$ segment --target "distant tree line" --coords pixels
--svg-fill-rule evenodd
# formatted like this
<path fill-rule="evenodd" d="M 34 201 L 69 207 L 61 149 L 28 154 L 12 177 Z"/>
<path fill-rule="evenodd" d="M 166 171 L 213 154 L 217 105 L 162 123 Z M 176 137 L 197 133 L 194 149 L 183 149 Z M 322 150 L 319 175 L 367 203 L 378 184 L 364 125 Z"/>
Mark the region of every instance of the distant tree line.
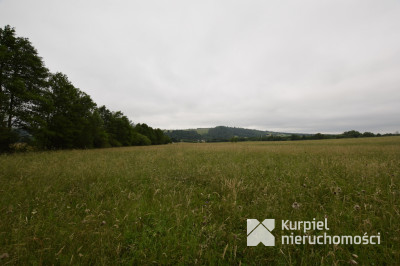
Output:
<path fill-rule="evenodd" d="M 238 137 L 236 136 L 229 139 L 229 141 L 233 142 L 244 141 L 289 141 L 308 140 L 331 139 L 354 138 L 376 137 L 385 136 L 396 136 L 400 135 L 400 134 L 391 134 L 393 133 L 379 134 L 381 133 L 376 134 L 369 132 L 360 133 L 360 132 L 353 130 L 347 131 L 341 134 L 321 134 L 321 133 L 305 135 L 298 134 L 284 135 L 274 135 L 254 137 Z"/>
<path fill-rule="evenodd" d="M 207 133 L 203 134 L 199 134 L 196 130 L 168 130 L 164 132 L 170 137 L 172 141 L 177 142 L 181 141 L 186 142 L 194 142 L 205 141 L 212 142 L 229 141 L 233 137 L 245 138 L 252 137 L 256 137 L 265 135 L 273 132 L 250 129 L 233 127 L 219 126 L 213 128 L 209 128 Z"/>
<path fill-rule="evenodd" d="M 259 136 L 265 135 L 269 132 L 251 129 L 241 128 L 232 127 L 218 126 L 214 128 L 210 128 L 208 132 L 205 136 L 205 137 L 209 142 L 213 142 L 224 141 L 229 140 L 234 137 L 241 138 L 255 138 Z"/>
<path fill-rule="evenodd" d="M 169 136 L 172 142 L 196 142 L 200 141 L 203 137 L 198 133 L 194 130 L 168 130 L 164 133 L 167 134 Z"/>
<path fill-rule="evenodd" d="M 59 73 L 50 73 L 35 49 L 27 38 L 17 37 L 14 28 L 6 26 L 0 29 L 0 152 L 8 151 L 16 145 L 34 147 L 40 149 L 63 149 L 113 147 L 137 145 L 165 144 L 170 142 L 170 138 L 159 129 L 154 129 L 145 124 L 134 124 L 120 111 L 111 111 L 104 106 L 98 107 L 91 97 L 73 85 L 65 74 Z"/>
<path fill-rule="evenodd" d="M 308 140 L 329 139 L 352 138 L 391 136 L 400 135 L 397 133 L 393 134 L 389 133 L 385 134 L 376 134 L 369 132 L 360 133 L 360 132 L 353 130 L 347 131 L 341 134 L 323 134 L 319 133 L 315 134 L 303 134 L 283 133 L 250 129 L 222 126 L 216 126 L 218 127 L 208 129 L 207 133 L 200 134 L 195 130 L 192 129 L 188 130 L 166 130 L 165 134 L 169 136 L 173 142 L 222 142 L 255 141 L 287 141 Z"/>

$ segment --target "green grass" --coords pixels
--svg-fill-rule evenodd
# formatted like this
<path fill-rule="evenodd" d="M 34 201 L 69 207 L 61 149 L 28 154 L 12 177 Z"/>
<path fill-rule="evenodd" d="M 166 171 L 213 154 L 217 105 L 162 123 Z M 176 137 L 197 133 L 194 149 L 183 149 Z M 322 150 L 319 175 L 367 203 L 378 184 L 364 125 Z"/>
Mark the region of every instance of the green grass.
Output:
<path fill-rule="evenodd" d="M 169 264 L 322 264 L 343 264 L 353 260 L 361 264 L 397 264 L 400 260 L 400 137 L 386 137 L 382 138 L 287 142 L 267 142 L 176 144 L 160 146 L 45 152 L 0 156 L 0 257 L 0 264 Z M 296 220 L 322 220 L 326 214 L 331 235 L 374 235 L 381 232 L 381 245 L 281 245 L 278 237 L 282 234 L 279 224 L 273 232 L 277 238 L 276 247 L 246 247 L 246 219 L 251 218 L 262 220 L 268 218 Z M 292 207 L 294 202 L 301 204 L 299 210 Z"/>

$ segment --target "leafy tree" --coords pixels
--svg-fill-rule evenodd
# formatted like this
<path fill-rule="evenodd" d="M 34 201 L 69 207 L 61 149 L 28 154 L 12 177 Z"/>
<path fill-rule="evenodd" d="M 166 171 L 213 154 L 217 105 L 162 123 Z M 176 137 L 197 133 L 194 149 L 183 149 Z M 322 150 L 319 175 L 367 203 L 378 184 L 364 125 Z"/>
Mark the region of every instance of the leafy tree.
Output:
<path fill-rule="evenodd" d="M 345 138 L 357 138 L 362 136 L 363 135 L 359 132 L 355 130 L 349 130 L 351 131 L 347 131 L 342 134 Z"/>
<path fill-rule="evenodd" d="M 127 146 L 132 145 L 133 131 L 133 126 L 131 121 L 119 111 L 115 112 L 112 112 L 105 107 L 106 106 L 102 106 L 98 109 L 101 117 L 104 123 L 105 132 L 107 133 L 108 137 L 108 141 L 111 146 Z"/>
<path fill-rule="evenodd" d="M 204 138 L 194 130 L 169 130 L 164 133 L 175 142 L 183 141 L 190 142 L 196 142 Z"/>
<path fill-rule="evenodd" d="M 149 139 L 150 139 L 152 145 L 166 144 L 171 142 L 171 140 L 169 136 L 165 135 L 163 131 L 160 129 L 154 129 L 150 127 L 146 124 L 145 123 L 141 124 L 139 123 L 134 127 L 134 131 L 140 134 L 145 136 Z"/>
<path fill-rule="evenodd" d="M 361 135 L 364 137 L 375 137 L 375 134 L 371 132 L 365 132 Z"/>
<path fill-rule="evenodd" d="M 314 134 L 312 138 L 315 139 L 325 139 L 325 135 L 320 133 L 316 133 L 315 136 Z"/>
<path fill-rule="evenodd" d="M 47 126 L 47 135 L 46 146 L 53 148 L 90 148 L 94 146 L 94 141 L 93 128 L 96 123 L 96 119 L 93 115 L 96 105 L 87 94 L 74 87 L 67 77 L 67 76 L 61 73 L 57 73 L 52 75 L 49 81 L 50 89 L 50 101 L 47 108 L 48 112 L 46 116 Z"/>
<path fill-rule="evenodd" d="M 150 139 L 146 136 L 143 135 L 139 133 L 134 131 L 132 135 L 132 145 L 139 146 L 151 145 L 152 144 Z"/>
<path fill-rule="evenodd" d="M 135 131 L 149 138 L 152 144 L 156 144 L 156 136 L 154 130 L 146 124 L 145 123 L 141 124 L 140 123 L 136 125 L 134 129 Z"/>
<path fill-rule="evenodd" d="M 229 140 L 232 142 L 238 142 L 239 140 L 240 139 L 236 136 L 233 137 Z"/>
<path fill-rule="evenodd" d="M 35 49 L 27 38 L 15 37 L 15 30 L 9 26 L 5 26 L 4 29 L 0 29 L 0 116 L 1 140 L 8 142 L 15 138 L 11 135 L 15 135 L 15 129 L 24 129 L 30 134 L 35 134 L 43 125 L 40 107 L 45 100 L 47 83 L 48 71 Z M 2 143 L 1 146 L 5 146 L 8 143 Z"/>
<path fill-rule="evenodd" d="M 301 140 L 301 136 L 300 135 L 292 134 L 290 137 L 291 140 Z"/>
<path fill-rule="evenodd" d="M 111 147 L 108 141 L 108 135 L 105 129 L 104 122 L 102 118 L 98 109 L 96 108 L 93 113 L 90 119 L 90 122 L 92 131 L 91 133 L 93 137 L 93 146 L 97 148 Z"/>
<path fill-rule="evenodd" d="M 125 116 L 124 116 L 122 112 L 118 111 L 119 112 L 113 112 L 113 117 L 112 124 L 114 132 L 114 136 L 115 136 L 117 141 L 123 145 L 121 146 L 129 146 L 131 145 L 132 137 L 132 124 L 130 120 Z"/>
<path fill-rule="evenodd" d="M 158 128 L 154 130 L 155 138 L 155 142 L 154 144 L 158 145 L 162 144 L 166 144 L 171 142 L 170 138 L 166 135 L 164 133 L 161 129 Z"/>

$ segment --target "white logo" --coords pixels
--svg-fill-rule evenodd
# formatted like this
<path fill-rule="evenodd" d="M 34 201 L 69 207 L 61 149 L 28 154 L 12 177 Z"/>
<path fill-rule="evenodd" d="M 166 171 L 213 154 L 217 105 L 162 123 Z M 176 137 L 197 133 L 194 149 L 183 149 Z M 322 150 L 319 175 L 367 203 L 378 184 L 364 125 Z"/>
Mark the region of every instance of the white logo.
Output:
<path fill-rule="evenodd" d="M 275 246 L 275 237 L 273 236 L 271 232 L 275 227 L 275 219 L 266 219 L 261 223 L 256 219 L 247 219 L 247 246 L 256 246 L 261 242 L 266 246 Z"/>
<path fill-rule="evenodd" d="M 379 231 L 377 235 L 370 235 L 366 232 L 362 235 L 331 235 L 327 232 L 329 231 L 327 218 L 322 221 L 318 221 L 314 217 L 312 221 L 298 221 L 282 220 L 281 227 L 283 231 L 292 231 L 290 234 L 281 235 L 281 244 L 283 245 L 287 244 L 294 245 L 304 244 L 321 245 L 333 244 L 356 245 L 381 244 L 381 236 Z M 247 246 L 257 246 L 260 242 L 267 246 L 275 246 L 275 237 L 271 232 L 275 229 L 275 219 L 266 219 L 261 223 L 256 219 L 247 219 Z M 310 230 L 315 231 L 320 231 L 320 234 L 309 234 Z M 304 231 L 303 235 L 295 234 L 293 231 Z"/>

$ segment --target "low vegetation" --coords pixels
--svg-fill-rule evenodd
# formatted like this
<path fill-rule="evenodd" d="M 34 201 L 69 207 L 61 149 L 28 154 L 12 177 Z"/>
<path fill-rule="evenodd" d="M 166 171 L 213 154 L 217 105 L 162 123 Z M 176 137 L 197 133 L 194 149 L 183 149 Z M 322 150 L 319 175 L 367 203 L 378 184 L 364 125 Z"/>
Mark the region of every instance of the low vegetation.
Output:
<path fill-rule="evenodd" d="M 374 265 L 395 264 L 400 261 L 400 191 L 400 137 L 395 137 L 289 142 L 185 143 L 155 146 L 25 153 L 0 156 L 0 264 L 91 264 L 100 265 L 127 264 L 227 264 L 231 265 L 260 264 L 342 264 L 353 263 Z M 331 235 L 381 235 L 381 245 L 283 245 L 278 241 L 276 247 L 246 247 L 246 219 L 256 219 L 323 220 L 325 216 L 328 220 Z M 273 233 L 277 238 L 282 232 L 277 226 Z"/>

